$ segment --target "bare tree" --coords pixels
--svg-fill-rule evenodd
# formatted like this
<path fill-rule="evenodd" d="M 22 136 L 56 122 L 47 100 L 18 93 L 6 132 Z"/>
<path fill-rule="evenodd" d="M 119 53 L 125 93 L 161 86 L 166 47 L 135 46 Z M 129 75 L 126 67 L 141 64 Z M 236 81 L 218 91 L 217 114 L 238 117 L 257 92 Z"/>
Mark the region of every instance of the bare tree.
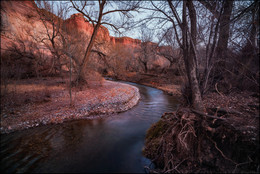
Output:
<path fill-rule="evenodd" d="M 191 89 L 192 97 L 192 104 L 194 108 L 198 110 L 203 111 L 205 110 L 203 104 L 200 91 L 197 73 L 197 67 L 198 65 L 197 60 L 198 60 L 196 52 L 197 27 L 196 16 L 196 12 L 193 5 L 193 2 L 189 1 L 187 1 L 187 5 L 184 1 L 183 4 L 182 14 L 183 26 L 182 24 L 178 22 L 182 29 L 182 40 L 183 42 L 181 47 L 183 48 L 183 56 L 186 68 L 189 81 L 189 85 Z M 186 6 L 188 6 L 190 20 L 191 22 L 190 27 L 190 34 L 188 30 L 188 25 L 186 19 Z M 177 14 L 175 9 L 170 1 L 168 1 L 169 4 L 172 10 L 176 15 L 178 19 Z"/>
<path fill-rule="evenodd" d="M 215 59 L 217 59 L 216 63 L 218 63 L 218 65 L 214 67 L 218 68 L 214 70 L 215 76 L 222 76 L 220 72 L 223 72 L 223 69 L 225 66 L 226 61 L 228 44 L 230 33 L 231 16 L 234 3 L 234 1 L 233 0 L 227 1 L 223 1 L 222 6 L 224 8 L 217 9 L 218 2 L 200 0 L 199 2 L 203 4 L 208 10 L 210 10 L 213 15 L 219 22 L 219 30 L 218 35 L 219 35 L 216 48 L 216 55 Z M 223 67 L 222 69 L 220 68 Z"/>
<path fill-rule="evenodd" d="M 158 29 L 167 26 L 167 27 L 165 35 L 171 31 L 173 31 L 174 35 L 173 40 L 178 44 L 182 51 L 182 56 L 185 63 L 186 70 L 189 86 L 191 90 L 192 105 L 195 109 L 204 110 L 201 98 L 202 94 L 209 89 L 209 82 L 211 83 L 218 74 L 217 69 L 212 73 L 212 70 L 217 67 L 221 67 L 225 69 L 225 62 L 224 58 L 228 56 L 226 55 L 230 32 L 230 26 L 232 23 L 233 19 L 231 19 L 234 2 L 232 1 L 200 1 L 200 3 L 193 1 L 174 2 L 170 0 L 166 2 L 155 2 L 151 1 L 151 5 L 143 8 L 143 9 L 152 11 L 152 15 L 143 20 L 143 22 L 149 22 L 157 20 Z M 200 9 L 205 12 L 207 8 L 211 13 L 211 15 L 207 15 L 206 19 L 198 18 L 197 9 Z M 198 45 L 202 46 L 202 39 L 205 47 L 205 55 L 199 54 L 198 49 Z M 180 11 L 182 11 L 182 17 L 180 17 Z M 183 7 L 179 7 L 181 3 Z M 201 21 L 199 24 L 197 20 Z M 208 79 L 212 76 L 211 80 Z M 199 39 L 197 38 L 199 33 Z"/>
<path fill-rule="evenodd" d="M 169 0 L 165 3 L 157 4 L 151 1 L 152 8 L 144 8 L 154 11 L 154 14 L 159 13 L 163 15 L 154 18 L 158 18 L 160 23 L 162 20 L 171 23 L 174 30 L 175 36 L 180 48 L 182 49 L 182 54 L 185 64 L 188 79 L 188 83 L 191 90 L 192 101 L 192 105 L 196 110 L 205 111 L 204 106 L 202 101 L 198 78 L 197 68 L 198 62 L 196 46 L 197 42 L 196 43 L 197 37 L 197 28 L 196 11 L 194 7 L 193 2 L 189 1 L 182 1 L 182 20 L 179 15 L 177 9 L 176 9 L 179 4 L 178 1 L 174 6 L 173 1 Z M 189 20 L 187 20 L 187 15 L 189 16 Z M 180 39 L 180 35 L 182 36 Z"/>
<path fill-rule="evenodd" d="M 128 48 L 123 45 L 119 44 L 116 44 L 111 47 L 111 49 L 110 54 L 105 57 L 103 57 L 103 60 L 108 70 L 112 71 L 113 74 L 115 78 L 122 77 L 126 74 L 129 68 L 130 64 L 129 60 L 133 59 L 133 50 L 130 46 L 130 48 Z"/>
<path fill-rule="evenodd" d="M 93 1 L 86 1 L 84 2 L 80 1 L 80 3 L 74 2 L 71 0 L 71 3 L 74 9 L 75 9 L 86 17 L 89 22 L 91 22 L 92 25 L 94 29 L 89 42 L 86 49 L 84 56 L 79 68 L 78 76 L 77 81 L 81 81 L 86 82 L 84 77 L 87 70 L 86 67 L 87 63 L 88 65 L 90 55 L 97 36 L 98 30 L 99 30 L 101 25 L 107 25 L 112 27 L 117 30 L 120 29 L 111 22 L 107 22 L 106 20 L 101 20 L 112 13 L 119 13 L 126 16 L 129 16 L 131 11 L 137 11 L 139 2 L 132 2 L 134 3 L 126 2 L 130 4 L 129 6 L 125 3 L 118 1 L 120 2 L 114 2 L 116 4 L 114 5 L 119 4 L 119 8 L 115 9 L 114 8 L 110 9 L 106 8 L 108 3 L 112 3 L 112 2 L 108 2 L 105 0 L 99 0 L 97 4 Z M 97 11 L 93 11 L 93 8 L 97 5 Z"/>
<path fill-rule="evenodd" d="M 148 61 L 153 59 L 153 58 L 156 54 L 156 49 L 157 45 L 153 45 L 155 44 L 151 42 L 152 40 L 153 34 L 151 30 L 147 28 L 147 27 L 144 23 L 141 27 L 140 34 L 142 35 L 140 36 L 141 42 L 140 48 L 141 49 L 137 50 L 138 54 L 138 58 L 139 62 L 143 65 L 144 69 L 144 72 L 147 73 L 148 71 Z"/>
<path fill-rule="evenodd" d="M 36 75 L 37 78 L 43 74 L 48 70 L 45 65 L 47 60 L 45 56 L 44 55 L 44 49 L 39 46 L 34 42 L 30 40 L 27 40 L 20 38 L 17 36 L 16 40 L 9 46 L 8 46 L 6 50 L 5 49 L 6 53 L 10 57 L 8 61 L 13 61 L 15 67 L 11 68 L 13 72 L 14 76 L 20 76 L 18 79 L 21 77 L 33 77 Z M 17 69 L 19 72 L 14 71 Z M 10 77 L 13 76 L 12 74 Z"/>
<path fill-rule="evenodd" d="M 69 8 L 68 3 L 49 1 L 42 0 L 44 1 L 37 1 L 35 8 L 46 31 L 42 33 L 41 38 L 39 33 L 35 34 L 30 34 L 36 42 L 44 44 L 46 48 L 50 51 L 53 57 L 52 60 L 52 65 L 49 72 L 57 73 L 63 78 L 62 73 L 67 71 L 63 71 L 62 66 L 68 67 L 70 72 L 70 83 L 69 87 L 70 99 L 70 105 L 72 105 L 72 91 L 71 87 L 72 75 L 72 68 L 74 63 L 78 64 L 78 59 L 74 58 L 76 57 L 74 53 L 71 48 L 71 44 L 75 44 L 69 35 L 67 27 L 64 21 L 67 15 Z"/>
<path fill-rule="evenodd" d="M 37 33 L 30 30 L 26 31 L 29 36 L 37 43 L 40 45 L 44 45 L 43 47 L 47 48 L 50 52 L 52 56 L 51 60 L 52 60 L 51 66 L 49 70 L 49 74 L 59 74 L 63 79 L 62 74 L 62 66 L 66 64 L 67 62 L 64 58 L 63 53 L 61 49 L 62 48 L 61 41 L 61 37 L 63 21 L 65 18 L 68 11 L 68 7 L 60 2 L 56 3 L 52 1 L 48 1 L 42 0 L 44 1 L 37 1 L 35 5 L 35 10 L 37 13 L 43 26 L 44 27 L 42 31 L 38 32 Z"/>
<path fill-rule="evenodd" d="M 165 46 L 161 46 L 160 45 L 158 54 L 161 56 L 165 57 L 170 63 L 170 67 L 172 67 L 176 61 L 177 57 L 175 49 L 176 50 L 177 50 L 175 42 L 174 33 L 173 28 L 171 27 L 165 30 L 163 28 L 163 30 L 162 34 L 158 36 L 159 41 L 158 43 L 158 47 L 163 41 L 166 45 Z"/>

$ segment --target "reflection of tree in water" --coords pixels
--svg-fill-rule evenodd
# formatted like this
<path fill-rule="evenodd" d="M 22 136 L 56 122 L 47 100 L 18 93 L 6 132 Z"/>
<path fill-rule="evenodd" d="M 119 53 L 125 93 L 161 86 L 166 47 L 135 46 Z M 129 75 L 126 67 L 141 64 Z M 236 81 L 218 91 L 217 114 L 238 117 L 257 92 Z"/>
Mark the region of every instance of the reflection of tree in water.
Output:
<path fill-rule="evenodd" d="M 17 173 L 24 172 L 29 172 L 31 171 L 47 158 L 50 154 L 52 150 L 51 144 L 49 140 L 50 139 L 47 139 L 48 134 L 47 132 L 40 131 L 34 134 L 33 133 L 27 134 L 25 134 L 29 132 L 24 132 L 19 138 L 11 140 L 13 141 L 11 142 L 16 144 L 15 148 L 15 152 L 13 149 L 9 149 L 8 148 L 7 153 L 9 153 L 9 150 L 11 154 L 16 154 L 9 158 L 5 159 L 3 163 L 7 165 L 7 169 L 6 170 L 8 171 L 2 170 L 0 171 L 5 172 L 12 172 L 10 173 L 17 172 Z M 8 168 L 8 163 L 10 163 L 10 161 L 12 165 Z M 2 166 L 2 161 L 1 164 Z"/>
<path fill-rule="evenodd" d="M 6 151 L 4 148 L 5 153 L 3 154 L 1 148 L 1 157 L 5 158 L 7 159 L 1 159 L 1 171 L 8 173 L 19 172 L 29 172 L 39 167 L 39 165 L 56 157 L 61 155 L 64 151 L 73 150 L 77 149 L 77 147 L 88 134 L 89 132 L 83 129 L 88 128 L 93 128 L 96 124 L 91 120 L 79 120 L 51 126 L 46 126 L 38 129 L 30 130 L 21 133 L 18 138 L 12 139 L 7 137 L 7 140 L 12 142 L 12 145 L 8 146 Z"/>
<path fill-rule="evenodd" d="M 46 136 L 42 136 L 38 134 L 34 135 L 31 135 L 25 138 L 20 138 L 21 140 L 21 148 L 24 150 L 29 152 L 30 153 L 36 154 L 42 157 L 46 157 L 48 156 L 50 151 L 51 151 L 51 145 L 48 139 L 42 138 Z"/>

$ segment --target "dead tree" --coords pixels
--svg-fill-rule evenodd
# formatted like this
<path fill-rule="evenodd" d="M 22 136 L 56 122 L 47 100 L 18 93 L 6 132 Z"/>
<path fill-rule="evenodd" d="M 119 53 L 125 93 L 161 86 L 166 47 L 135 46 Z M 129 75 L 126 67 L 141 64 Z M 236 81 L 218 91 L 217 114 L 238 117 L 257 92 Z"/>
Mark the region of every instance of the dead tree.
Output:
<path fill-rule="evenodd" d="M 62 31 L 63 19 L 64 21 L 67 11 L 67 7 L 61 4 L 61 1 L 58 5 L 57 3 L 43 0 L 44 1 L 37 1 L 37 6 L 35 6 L 35 10 L 36 10 L 45 29 L 44 33 L 31 34 L 31 35 L 37 42 L 42 43 L 49 49 L 53 56 L 52 63 L 52 65 L 49 72 L 59 73 L 61 76 L 62 70 L 61 66 L 65 64 L 61 61 L 63 54 L 61 50 L 60 40 L 60 36 Z M 56 15 L 54 9 L 56 4 L 57 10 Z M 43 37 L 39 36 L 42 34 Z"/>
<path fill-rule="evenodd" d="M 182 32 L 182 40 L 183 42 L 181 46 L 183 51 L 183 56 L 186 68 L 190 89 L 191 87 L 192 103 L 193 106 L 196 110 L 205 111 L 201 96 L 198 79 L 197 72 L 197 67 L 198 65 L 197 60 L 198 60 L 196 52 L 196 33 L 197 35 L 196 27 L 197 23 L 196 22 L 196 12 L 193 5 L 193 2 L 187 0 L 187 4 L 183 1 L 182 18 L 182 23 L 183 24 L 179 23 L 180 19 L 177 15 L 177 13 L 172 4 L 171 1 L 168 1 L 170 7 L 172 11 L 175 15 L 180 26 L 181 26 Z M 190 26 L 190 30 L 191 32 L 188 31 L 188 26 L 186 16 L 187 15 L 186 8 L 188 6 L 190 20 L 191 22 Z"/>
<path fill-rule="evenodd" d="M 219 17 L 219 25 L 218 40 L 216 44 L 216 55 L 215 59 L 217 59 L 215 62 L 219 64 L 214 69 L 215 76 L 219 76 L 219 78 L 223 78 L 223 74 L 222 76 L 221 74 L 225 68 L 227 54 L 228 42 L 230 36 L 230 32 L 231 16 L 234 3 L 234 1 L 233 0 L 227 1 L 223 1 L 222 3 L 223 9 L 217 10 L 216 5 L 217 7 L 217 2 L 200 0 L 199 2 L 203 4 L 213 15 L 217 20 Z"/>
<path fill-rule="evenodd" d="M 196 46 L 197 28 L 196 15 L 196 11 L 193 5 L 193 2 L 189 1 L 183 1 L 182 12 L 182 21 L 176 9 L 171 0 L 167 1 L 172 16 L 168 15 L 165 11 L 152 2 L 151 2 L 156 11 L 158 11 L 164 15 L 167 19 L 167 20 L 171 22 L 175 32 L 176 39 L 179 45 L 182 50 L 182 54 L 184 61 L 186 69 L 188 79 L 188 83 L 191 90 L 192 102 L 192 106 L 197 110 L 205 111 L 204 106 L 202 102 L 201 94 L 198 79 L 197 68 L 198 62 Z M 180 40 L 179 35 L 177 28 L 179 26 L 181 33 L 182 38 Z M 188 23 L 187 19 L 187 15 L 189 15 L 190 23 Z M 187 13 L 187 9 L 188 7 L 188 11 Z M 176 23 L 175 21 L 177 21 L 177 25 Z"/>
<path fill-rule="evenodd" d="M 128 16 L 130 11 L 136 11 L 138 8 L 138 2 L 134 3 L 129 3 L 131 4 L 124 7 L 126 8 L 121 8 L 109 10 L 106 11 L 105 8 L 107 6 L 108 2 L 105 0 L 99 0 L 97 5 L 98 11 L 96 12 L 91 11 L 91 9 L 87 7 L 97 8 L 94 6 L 96 5 L 93 1 L 87 2 L 87 1 L 79 3 L 74 2 L 71 0 L 71 3 L 74 9 L 83 14 L 92 25 L 93 27 L 93 31 L 89 42 L 86 49 L 82 62 L 80 63 L 77 80 L 78 82 L 81 81 L 86 82 L 85 77 L 84 77 L 87 70 L 86 65 L 88 64 L 90 55 L 96 39 L 98 31 L 99 31 L 101 25 L 107 25 L 117 30 L 119 30 L 120 29 L 111 22 L 108 22 L 102 19 L 106 16 L 112 13 L 120 13 L 123 15 Z M 120 2 L 114 2 L 117 3 L 122 3 Z"/>
<path fill-rule="evenodd" d="M 37 33 L 37 35 L 30 34 L 38 43 L 43 43 L 48 50 L 52 53 L 53 57 L 52 61 L 52 65 L 49 72 L 55 71 L 55 74 L 57 70 L 59 75 L 63 78 L 62 72 L 67 72 L 62 69 L 62 66 L 67 66 L 70 72 L 70 83 L 69 87 L 70 99 L 70 105 L 72 105 L 72 95 L 71 91 L 72 71 L 74 61 L 77 65 L 78 62 L 70 48 L 73 43 L 71 38 L 68 34 L 66 26 L 64 23 L 66 17 L 69 9 L 68 4 L 62 2 L 56 3 L 43 0 L 44 1 L 36 1 L 37 5 L 35 8 L 37 12 L 44 27 L 45 31 L 44 33 Z M 56 10 L 54 9 L 56 4 Z M 42 35 L 44 37 L 38 37 Z"/>
<path fill-rule="evenodd" d="M 140 32 L 141 36 L 140 37 L 141 41 L 140 50 L 138 52 L 139 56 L 138 57 L 139 62 L 143 65 L 144 69 L 144 72 L 147 73 L 148 71 L 148 61 L 152 59 L 155 55 L 155 51 L 154 49 L 155 47 L 153 46 L 152 39 L 153 34 L 151 30 L 147 28 L 146 24 L 142 25 Z"/>

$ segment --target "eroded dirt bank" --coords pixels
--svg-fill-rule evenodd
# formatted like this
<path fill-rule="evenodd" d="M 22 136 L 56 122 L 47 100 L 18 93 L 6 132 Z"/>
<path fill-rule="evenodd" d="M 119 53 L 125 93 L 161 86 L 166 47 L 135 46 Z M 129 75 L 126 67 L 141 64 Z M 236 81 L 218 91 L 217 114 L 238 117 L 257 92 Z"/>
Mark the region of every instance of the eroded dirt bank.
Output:
<path fill-rule="evenodd" d="M 156 169 L 149 172 L 164 173 L 244 173 L 259 173 L 260 166 L 259 165 L 259 94 L 245 92 L 235 92 L 222 96 L 214 92 L 210 93 L 203 97 L 203 102 L 207 109 L 207 114 L 197 112 L 188 107 L 181 107 L 176 111 L 169 113 L 165 113 L 158 122 L 151 126 L 146 135 L 145 147 L 142 153 L 156 164 Z"/>
<path fill-rule="evenodd" d="M 91 86 L 87 88 L 75 89 L 72 90 L 72 106 L 70 106 L 68 83 L 67 81 L 56 78 L 47 78 L 36 80 L 36 79 L 13 81 L 9 83 L 6 87 L 1 86 L 1 128 L 1 133 L 7 133 L 15 131 L 52 123 L 61 123 L 68 120 L 81 119 L 91 119 L 113 113 L 125 111 L 131 108 L 137 104 L 140 97 L 138 88 L 130 85 L 104 80 L 100 86 L 100 84 Z"/>

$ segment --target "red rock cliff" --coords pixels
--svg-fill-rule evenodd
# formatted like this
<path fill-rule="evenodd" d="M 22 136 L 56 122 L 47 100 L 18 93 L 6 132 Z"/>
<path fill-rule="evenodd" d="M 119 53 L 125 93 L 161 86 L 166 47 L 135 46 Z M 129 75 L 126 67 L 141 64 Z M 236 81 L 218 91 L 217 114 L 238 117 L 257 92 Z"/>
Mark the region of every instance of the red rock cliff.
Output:
<path fill-rule="evenodd" d="M 135 39 L 128 37 L 115 37 L 115 43 L 126 45 L 130 46 L 135 47 L 139 46 L 141 44 L 141 40 L 137 39 Z"/>
<path fill-rule="evenodd" d="M 91 36 L 92 33 L 94 28 L 92 24 L 87 21 L 81 13 L 79 13 L 71 15 L 71 17 L 65 21 L 66 25 L 67 26 L 69 30 L 73 31 L 78 30 L 76 31 L 80 31 L 90 36 Z M 98 33 L 98 37 L 99 37 L 106 41 L 110 41 L 110 38 L 108 29 L 103 26 L 102 25 L 99 29 Z"/>
<path fill-rule="evenodd" d="M 81 13 L 77 13 L 77 14 L 70 15 L 72 16 L 64 22 L 66 23 L 68 28 L 73 31 L 73 30 L 77 30 L 85 33 L 90 36 L 92 36 L 91 35 L 93 31 L 93 25 L 87 21 Z M 98 37 L 100 37 L 104 40 L 110 42 L 112 43 L 110 44 L 121 44 L 129 46 L 136 47 L 141 44 L 141 40 L 135 39 L 128 37 L 114 37 L 109 35 L 109 32 L 107 28 L 103 26 L 102 25 L 99 29 L 98 33 Z"/>
<path fill-rule="evenodd" d="M 32 40 L 25 31 L 29 31 L 32 34 L 37 33 L 41 38 L 45 37 L 46 30 L 41 21 L 35 9 L 36 6 L 34 1 L 1 1 L 1 8 L 3 8 L 3 11 L 1 11 L 1 29 L 3 29 L 1 32 L 1 48 L 5 47 L 10 43 L 14 41 L 16 36 L 20 36 L 25 40 Z M 107 28 L 102 25 L 99 29 L 97 39 L 107 43 L 102 47 L 103 51 L 107 51 L 109 47 L 107 46 L 116 44 L 124 46 L 124 48 L 131 48 L 136 49 L 140 48 L 141 44 L 141 40 L 135 39 L 128 37 L 116 37 L 110 36 Z M 79 31 L 86 35 L 91 36 L 93 29 L 93 25 L 87 21 L 82 14 L 78 13 L 77 14 L 73 14 L 70 18 L 64 21 L 69 30 L 74 31 Z M 148 42 L 150 43 L 143 43 L 152 46 L 156 43 Z M 158 56 L 153 59 L 159 59 Z M 164 59 L 161 56 L 160 59 Z M 158 51 L 160 51 L 157 47 Z M 1 51 L 2 54 L 2 48 Z"/>

